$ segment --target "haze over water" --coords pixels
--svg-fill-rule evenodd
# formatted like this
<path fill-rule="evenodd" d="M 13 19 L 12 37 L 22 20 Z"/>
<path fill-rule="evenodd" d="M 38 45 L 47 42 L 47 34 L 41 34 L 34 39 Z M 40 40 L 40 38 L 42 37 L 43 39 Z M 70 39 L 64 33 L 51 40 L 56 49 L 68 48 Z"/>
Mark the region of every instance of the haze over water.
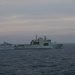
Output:
<path fill-rule="evenodd" d="M 28 43 L 31 41 L 29 40 L 35 39 L 35 35 L 37 34 L 38 36 L 42 36 L 46 35 L 49 38 L 53 40 L 51 41 L 55 41 L 59 43 L 75 43 L 75 9 L 74 11 L 75 5 L 75 0 L 0 0 L 0 43 L 3 43 L 5 41 L 11 43 Z"/>

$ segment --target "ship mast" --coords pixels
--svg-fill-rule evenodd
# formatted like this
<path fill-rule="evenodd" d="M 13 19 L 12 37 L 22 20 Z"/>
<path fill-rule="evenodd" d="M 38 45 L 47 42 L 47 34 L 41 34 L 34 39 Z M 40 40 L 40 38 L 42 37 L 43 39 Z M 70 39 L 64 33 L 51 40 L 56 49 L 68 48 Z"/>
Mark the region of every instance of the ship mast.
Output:
<path fill-rule="evenodd" d="M 36 35 L 36 41 L 37 39 L 37 33 Z"/>

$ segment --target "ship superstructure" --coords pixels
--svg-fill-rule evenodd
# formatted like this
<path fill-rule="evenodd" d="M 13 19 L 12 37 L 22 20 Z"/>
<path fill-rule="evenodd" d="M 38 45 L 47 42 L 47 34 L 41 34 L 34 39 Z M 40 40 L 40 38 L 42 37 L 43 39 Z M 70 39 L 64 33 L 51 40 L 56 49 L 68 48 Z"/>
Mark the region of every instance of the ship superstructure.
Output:
<path fill-rule="evenodd" d="M 62 44 L 52 43 L 51 40 L 46 38 L 46 36 L 43 37 L 45 38 L 39 37 L 38 39 L 36 34 L 36 39 L 31 41 L 30 44 L 23 44 L 15 45 L 15 49 L 20 49 L 33 48 L 38 48 L 36 49 L 41 48 L 47 49 L 47 48 L 51 49 L 56 48 L 61 48 L 62 46 Z"/>

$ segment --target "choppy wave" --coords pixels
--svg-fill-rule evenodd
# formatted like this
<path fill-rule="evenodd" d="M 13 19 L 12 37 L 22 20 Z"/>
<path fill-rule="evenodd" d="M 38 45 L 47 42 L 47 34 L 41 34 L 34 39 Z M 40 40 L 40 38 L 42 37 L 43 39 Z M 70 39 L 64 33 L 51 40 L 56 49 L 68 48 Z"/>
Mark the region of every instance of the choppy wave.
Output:
<path fill-rule="evenodd" d="M 61 49 L 52 49 L 48 50 L 50 49 L 46 50 L 48 49 L 44 50 L 31 50 L 33 49 L 29 50 L 0 50 L 0 75 L 75 75 L 75 44 L 67 44 Z"/>

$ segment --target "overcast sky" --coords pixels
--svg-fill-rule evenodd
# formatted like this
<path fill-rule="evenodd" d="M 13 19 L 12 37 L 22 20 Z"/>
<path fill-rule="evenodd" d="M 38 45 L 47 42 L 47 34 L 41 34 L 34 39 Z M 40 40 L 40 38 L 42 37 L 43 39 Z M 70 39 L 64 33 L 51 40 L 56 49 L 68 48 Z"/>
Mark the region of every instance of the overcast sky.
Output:
<path fill-rule="evenodd" d="M 0 0 L 0 43 L 4 42 L 5 41 L 11 43 L 28 43 L 33 39 L 35 39 L 35 37 L 36 34 L 39 36 L 37 37 L 46 35 L 49 38 L 53 40 L 51 41 L 55 41 L 59 43 L 75 43 L 75 0 Z"/>

